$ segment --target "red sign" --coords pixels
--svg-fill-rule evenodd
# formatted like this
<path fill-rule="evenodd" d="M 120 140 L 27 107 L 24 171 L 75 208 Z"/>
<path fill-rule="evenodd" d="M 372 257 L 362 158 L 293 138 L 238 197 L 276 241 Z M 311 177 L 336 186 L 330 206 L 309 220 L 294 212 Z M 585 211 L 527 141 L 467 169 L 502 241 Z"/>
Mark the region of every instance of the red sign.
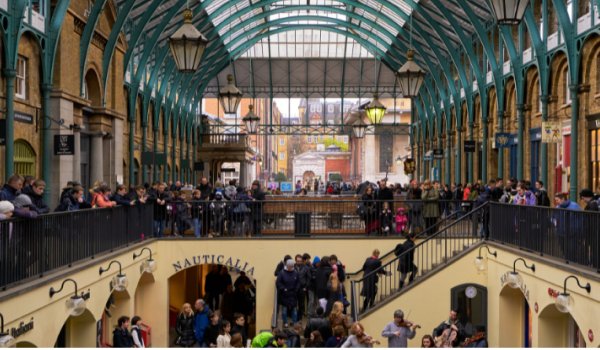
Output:
<path fill-rule="evenodd" d="M 559 293 L 559 291 L 557 290 L 553 290 L 552 288 L 548 288 L 548 292 L 549 296 L 551 296 L 555 298 L 558 297 Z"/>
<path fill-rule="evenodd" d="M 588 337 L 591 343 L 592 341 L 593 343 L 594 337 L 594 335 L 592 330 L 590 329 L 588 332 Z"/>
<path fill-rule="evenodd" d="M 534 305 L 534 309 L 537 314 L 539 310 L 539 309 L 537 301 Z"/>

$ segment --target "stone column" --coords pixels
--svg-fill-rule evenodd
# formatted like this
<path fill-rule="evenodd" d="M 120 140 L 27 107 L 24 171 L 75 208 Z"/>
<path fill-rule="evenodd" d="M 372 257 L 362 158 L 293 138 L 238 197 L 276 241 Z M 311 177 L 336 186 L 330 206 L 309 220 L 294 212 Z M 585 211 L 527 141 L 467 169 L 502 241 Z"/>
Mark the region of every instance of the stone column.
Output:
<path fill-rule="evenodd" d="M 103 158 L 103 138 L 106 134 L 103 132 L 95 132 L 91 134 L 90 167 L 90 183 L 94 183 L 97 181 L 104 181 Z"/>
<path fill-rule="evenodd" d="M 241 161 L 240 162 L 240 166 L 239 181 L 239 185 L 243 187 L 246 186 L 247 178 L 246 179 L 247 169 L 247 164 L 245 159 Z"/>
<path fill-rule="evenodd" d="M 80 144 L 81 126 L 77 125 L 73 127 L 74 143 L 73 169 L 73 180 L 81 182 L 81 151 Z"/>

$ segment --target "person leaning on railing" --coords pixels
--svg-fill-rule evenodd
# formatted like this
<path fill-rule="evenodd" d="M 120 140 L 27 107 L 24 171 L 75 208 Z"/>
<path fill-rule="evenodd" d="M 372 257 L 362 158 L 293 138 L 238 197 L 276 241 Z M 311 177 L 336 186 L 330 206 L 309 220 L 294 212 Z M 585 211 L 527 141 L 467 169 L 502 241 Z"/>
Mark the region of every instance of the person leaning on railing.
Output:
<path fill-rule="evenodd" d="M 171 198 L 165 190 L 165 184 L 159 184 L 155 195 L 149 197 L 148 200 L 149 202 L 153 203 L 154 207 L 154 217 L 154 236 L 159 237 L 163 237 L 166 224 L 167 214 L 167 202 L 171 202 Z"/>
<path fill-rule="evenodd" d="M 114 207 L 118 204 L 114 201 L 111 201 L 108 197 L 111 192 L 111 188 L 106 185 L 102 185 L 99 189 L 98 193 L 93 197 L 92 203 L 91 203 L 93 208 Z"/>
<path fill-rule="evenodd" d="M 91 204 L 85 201 L 83 198 L 84 191 L 82 187 L 78 186 L 74 186 L 70 193 L 65 193 L 65 199 L 61 203 L 54 211 L 57 212 L 70 211 L 82 209 L 87 209 L 91 208 Z"/>
<path fill-rule="evenodd" d="M 423 204 L 423 215 L 425 222 L 425 228 L 426 230 L 435 225 L 436 222 L 440 215 L 438 203 L 440 196 L 438 189 L 434 185 L 433 187 L 429 180 L 426 180 L 423 184 L 423 188 L 421 196 L 421 199 L 425 201 Z"/>
<path fill-rule="evenodd" d="M 31 199 L 32 203 L 31 209 L 35 211 L 38 214 L 44 214 L 49 212 L 49 207 L 43 200 L 42 194 L 47 184 L 42 180 L 35 180 L 31 186 L 25 186 L 21 192 L 26 195 Z"/>

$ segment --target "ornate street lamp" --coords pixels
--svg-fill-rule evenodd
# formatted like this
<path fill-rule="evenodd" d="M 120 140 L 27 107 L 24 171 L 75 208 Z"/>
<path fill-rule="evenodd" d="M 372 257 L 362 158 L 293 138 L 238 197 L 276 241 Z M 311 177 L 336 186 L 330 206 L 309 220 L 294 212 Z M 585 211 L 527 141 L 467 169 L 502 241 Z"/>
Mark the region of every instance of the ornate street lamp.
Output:
<path fill-rule="evenodd" d="M 485 247 L 487 249 L 488 253 L 496 257 L 497 257 L 497 252 L 492 253 L 487 245 L 482 245 L 479 249 L 479 256 L 475 259 L 474 263 L 475 267 L 478 271 L 485 271 L 487 266 L 486 267 L 486 262 L 483 258 L 481 253 L 481 249 Z"/>
<path fill-rule="evenodd" d="M 402 164 L 402 160 L 400 156 L 399 155 L 396 159 L 396 163 L 397 165 L 401 165 Z"/>
<path fill-rule="evenodd" d="M 237 110 L 242 98 L 243 94 L 233 83 L 233 75 L 229 74 L 227 77 L 228 82 L 223 89 L 219 92 L 218 97 L 220 103 L 222 107 L 225 114 L 236 114 Z"/>
<path fill-rule="evenodd" d="M 578 286 L 583 289 L 586 289 L 587 292 L 590 293 L 591 289 L 590 283 L 588 283 L 583 287 L 576 276 L 571 275 L 567 277 L 564 281 L 564 292 L 559 294 L 555 301 L 555 305 L 560 312 L 565 313 L 569 313 L 575 305 L 574 299 L 567 291 L 566 285 L 569 278 L 574 278 L 577 282 Z"/>
<path fill-rule="evenodd" d="M 260 160 L 258 162 L 261 167 L 263 166 L 263 162 L 262 157 L 258 159 Z"/>
<path fill-rule="evenodd" d="M 2 314 L 0 312 L 0 318 L 1 322 L 0 329 L 0 348 L 15 348 L 16 346 L 16 342 L 14 338 L 7 332 L 4 331 L 4 319 Z"/>
<path fill-rule="evenodd" d="M 384 116 L 386 111 L 386 107 L 378 101 L 378 94 L 376 91 L 373 95 L 373 99 L 369 105 L 365 109 L 368 118 L 371 124 L 375 126 L 380 125 Z"/>
<path fill-rule="evenodd" d="M 249 108 L 249 112 L 247 114 L 242 120 L 245 124 L 247 132 L 251 134 L 255 134 L 257 132 L 260 119 L 253 111 L 253 105 L 249 105 L 248 108 Z"/>
<path fill-rule="evenodd" d="M 493 15 L 498 25 L 518 25 L 522 20 L 527 7 L 529 3 L 529 0 L 490 0 L 490 3 Z"/>
<path fill-rule="evenodd" d="M 353 124 L 353 128 L 355 135 L 356 138 L 361 139 L 363 138 L 367 129 L 368 125 L 362 120 L 362 116 L 359 115 L 359 119 Z"/>
<path fill-rule="evenodd" d="M 515 289 L 520 288 L 523 284 L 523 280 L 521 275 L 517 272 L 516 271 L 516 262 L 520 260 L 524 263 L 525 267 L 531 269 L 534 273 L 535 271 L 535 264 L 530 265 L 532 266 L 527 266 L 527 265 L 524 259 L 520 258 L 519 258 L 514 261 L 513 267 L 513 271 L 510 271 L 508 275 L 507 282 L 510 287 Z"/>
<path fill-rule="evenodd" d="M 83 297 L 77 294 L 77 283 L 72 279 L 66 279 L 62 282 L 60 290 L 55 291 L 53 287 L 50 288 L 50 297 L 53 297 L 53 295 L 62 291 L 66 282 L 69 281 L 74 283 L 75 289 L 74 295 L 69 298 L 66 303 L 66 308 L 69 315 L 74 316 L 78 316 L 82 314 L 86 309 L 86 305 L 85 301 Z"/>
<path fill-rule="evenodd" d="M 141 250 L 139 254 L 133 253 L 133 258 L 134 260 L 142 254 L 144 250 L 148 250 L 150 255 L 149 259 L 143 261 L 140 270 L 151 274 L 157 270 L 158 266 L 156 262 L 152 259 L 152 254 L 151 250 L 147 247 L 146 247 Z"/>
<path fill-rule="evenodd" d="M 121 265 L 122 264 L 118 261 L 115 260 L 110 262 L 109 266 L 105 269 L 104 270 L 101 266 L 99 269 L 99 274 L 102 275 L 102 273 L 108 271 L 112 265 L 113 263 L 117 263 L 119 266 L 119 273 L 115 276 L 113 277 L 112 282 L 113 289 L 120 292 L 126 290 L 128 286 L 128 280 L 125 274 L 122 274 Z"/>
<path fill-rule="evenodd" d="M 416 62 L 413 60 L 414 56 L 414 52 L 411 48 L 407 53 L 408 60 L 406 62 L 399 70 L 396 74 L 397 81 L 400 86 L 403 96 L 403 97 L 413 99 L 416 97 L 423 82 L 426 72 L 418 66 Z"/>
<path fill-rule="evenodd" d="M 167 41 L 179 72 L 186 73 L 192 73 L 196 71 L 200 63 L 202 57 L 207 45 L 208 41 L 201 32 L 196 29 L 192 23 L 193 13 L 188 7 L 183 11 L 184 25 L 177 30 Z"/>

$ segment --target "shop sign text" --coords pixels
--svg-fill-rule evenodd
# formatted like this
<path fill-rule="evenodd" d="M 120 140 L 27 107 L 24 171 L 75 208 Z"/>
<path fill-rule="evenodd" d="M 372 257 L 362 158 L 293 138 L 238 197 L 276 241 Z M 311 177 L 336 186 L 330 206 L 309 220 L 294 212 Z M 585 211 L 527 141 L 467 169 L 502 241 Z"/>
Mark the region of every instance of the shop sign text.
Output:
<path fill-rule="evenodd" d="M 192 258 L 193 264 L 192 264 L 188 258 L 184 259 L 182 265 L 181 261 L 176 261 L 178 262 L 173 264 L 176 273 L 181 270 L 193 266 L 191 265 L 209 264 L 215 264 L 226 265 L 235 268 L 239 269 L 248 273 L 253 276 L 254 270 L 254 266 L 247 270 L 248 262 L 241 262 L 241 260 L 230 257 L 226 260 L 224 255 L 199 255 Z"/>
<path fill-rule="evenodd" d="M 29 323 L 25 324 L 25 322 L 20 322 L 19 327 L 17 328 L 11 328 L 11 336 L 15 339 L 28 332 L 34 328 L 34 324 L 33 317 L 32 317 Z"/>

